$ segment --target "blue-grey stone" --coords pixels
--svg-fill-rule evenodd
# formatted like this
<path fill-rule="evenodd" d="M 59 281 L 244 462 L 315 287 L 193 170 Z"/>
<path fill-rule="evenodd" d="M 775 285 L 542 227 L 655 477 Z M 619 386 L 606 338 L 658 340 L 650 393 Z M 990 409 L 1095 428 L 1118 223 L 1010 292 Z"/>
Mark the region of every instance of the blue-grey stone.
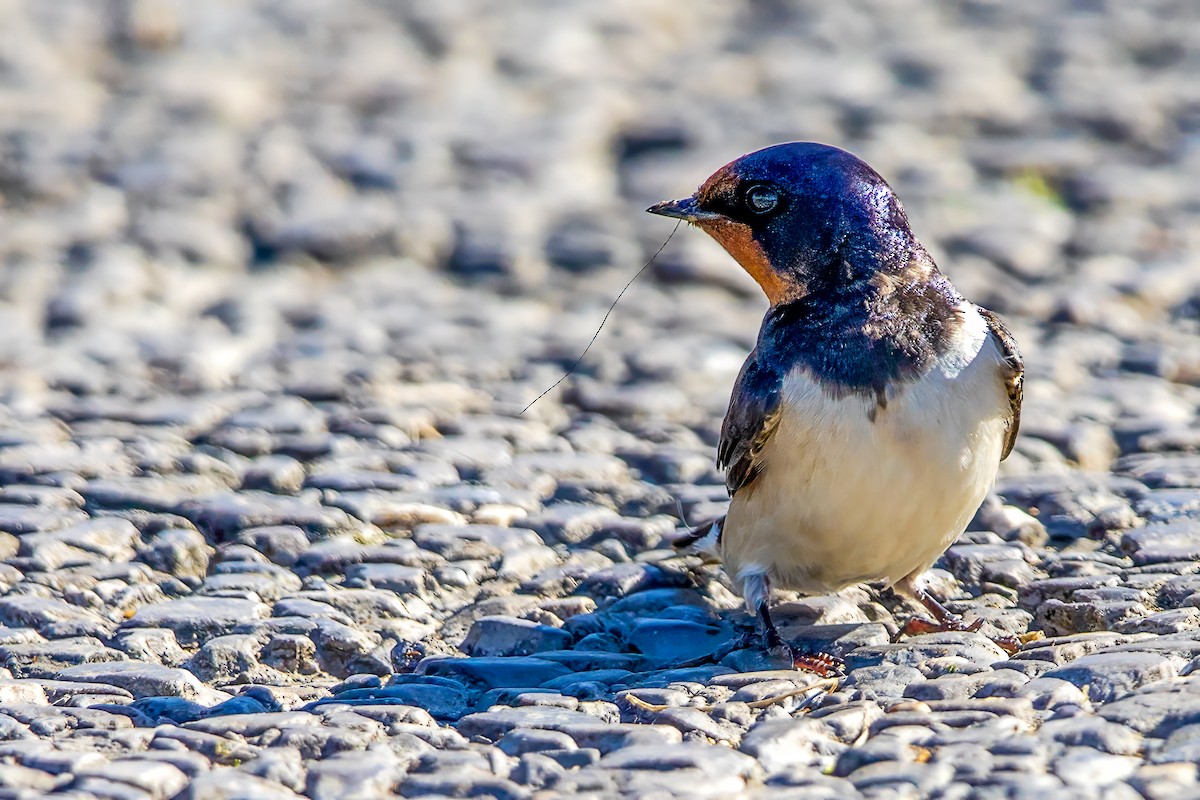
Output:
<path fill-rule="evenodd" d="M 444 720 L 456 720 L 468 712 L 467 693 L 459 687 L 433 684 L 410 683 L 408 684 L 395 684 L 383 687 L 346 690 L 318 701 L 315 705 L 353 701 L 378 703 L 389 702 L 413 706 L 424 709 L 436 718 Z"/>
<path fill-rule="evenodd" d="M 562 629 L 540 624 L 530 620 L 506 616 L 486 616 L 475 620 L 461 646 L 462 651 L 474 656 L 525 656 L 546 651 L 559 651 L 569 646 L 573 639 L 572 634 Z"/>
<path fill-rule="evenodd" d="M 1093 702 L 1107 703 L 1146 684 L 1172 677 L 1176 674 L 1177 669 L 1170 659 L 1162 655 L 1139 652 L 1104 652 L 1087 655 L 1046 673 L 1041 677 L 1065 680 L 1083 689 Z"/>
<path fill-rule="evenodd" d="M 729 629 L 687 621 L 651 618 L 637 621 L 627 638 L 629 644 L 648 658 L 660 664 L 668 664 L 687 661 L 711 654 L 728 642 L 733 637 Z"/>
<path fill-rule="evenodd" d="M 550 706 L 526 706 L 492 711 L 486 711 L 468 715 L 458 721 L 457 730 L 466 737 L 478 737 L 492 741 L 496 741 L 509 732 L 518 729 L 531 729 L 564 730 L 579 725 L 596 725 L 595 718 L 581 712 Z"/>
<path fill-rule="evenodd" d="M 454 678 L 484 688 L 534 687 L 554 678 L 569 674 L 570 670 L 562 665 L 554 662 L 531 657 L 491 657 L 451 658 L 426 658 L 417 669 L 421 674 Z"/>

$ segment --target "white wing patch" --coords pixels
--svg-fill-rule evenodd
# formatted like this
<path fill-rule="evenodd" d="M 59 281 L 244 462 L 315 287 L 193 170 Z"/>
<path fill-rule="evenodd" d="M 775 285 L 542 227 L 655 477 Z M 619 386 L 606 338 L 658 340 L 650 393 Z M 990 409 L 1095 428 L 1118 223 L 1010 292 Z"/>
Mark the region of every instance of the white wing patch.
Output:
<path fill-rule="evenodd" d="M 976 359 L 988 336 L 987 323 L 971 303 L 963 302 L 958 309 L 963 324 L 958 330 L 950 348 L 937 361 L 935 367 L 944 377 L 951 380 L 955 379 Z"/>

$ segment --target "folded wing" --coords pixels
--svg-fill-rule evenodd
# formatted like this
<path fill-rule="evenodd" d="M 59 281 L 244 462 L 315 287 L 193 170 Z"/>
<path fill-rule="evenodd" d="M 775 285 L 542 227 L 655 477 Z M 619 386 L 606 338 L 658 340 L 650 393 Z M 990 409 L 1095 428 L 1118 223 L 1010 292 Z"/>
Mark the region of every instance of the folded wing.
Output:
<path fill-rule="evenodd" d="M 727 488 L 731 496 L 755 481 L 765 467 L 761 452 L 779 424 L 782 375 L 775 369 L 760 362 L 757 351 L 752 351 L 743 367 L 733 390 L 728 410 L 723 423 L 717 457 L 717 467 L 725 470 Z"/>
<path fill-rule="evenodd" d="M 1024 364 L 1015 340 L 998 315 L 991 311 L 983 308 L 977 309 L 986 322 L 989 330 L 989 335 L 997 346 L 1002 356 L 1001 375 L 1008 395 L 1010 412 L 1006 437 L 1001 459 L 1003 460 L 1011 453 L 1019 430 L 1023 390 L 1023 380 Z"/>

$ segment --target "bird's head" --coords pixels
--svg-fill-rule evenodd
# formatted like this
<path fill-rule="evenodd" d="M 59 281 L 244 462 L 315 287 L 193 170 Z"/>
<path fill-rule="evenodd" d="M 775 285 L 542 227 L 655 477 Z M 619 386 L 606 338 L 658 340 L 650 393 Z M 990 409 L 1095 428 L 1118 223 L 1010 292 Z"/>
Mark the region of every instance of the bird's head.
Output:
<path fill-rule="evenodd" d="M 903 269 L 915 243 L 903 208 L 885 180 L 862 160 L 839 148 L 816 143 L 796 142 L 772 146 L 743 156 L 716 171 L 688 198 L 661 202 L 646 210 L 652 213 L 685 220 L 708 232 L 758 283 L 774 306 L 820 291 L 833 290 L 872 278 L 877 272 Z"/>

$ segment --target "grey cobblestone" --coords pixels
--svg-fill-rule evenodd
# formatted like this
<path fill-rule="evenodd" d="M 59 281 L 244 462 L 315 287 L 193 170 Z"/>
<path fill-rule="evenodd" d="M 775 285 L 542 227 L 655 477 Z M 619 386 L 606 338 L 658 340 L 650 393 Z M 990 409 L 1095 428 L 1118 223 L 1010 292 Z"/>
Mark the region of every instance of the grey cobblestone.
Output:
<path fill-rule="evenodd" d="M 1169 799 L 1200 793 L 1200 460 L 1195 115 L 1200 19 L 1186 2 L 950 4 L 935 13 L 917 3 L 494 4 L 248 1 L 228 7 L 171 0 L 16 0 L 0 7 L 7 113 L 0 128 L 0 616 L 0 795 L 26 798 L 573 797 L 974 798 L 1042 796 Z M 668 533 L 722 514 L 729 498 L 711 458 L 728 392 L 764 311 L 757 287 L 707 241 L 680 232 L 619 304 L 575 373 L 525 413 L 520 411 L 576 361 L 620 287 L 667 234 L 642 207 L 682 192 L 740 151 L 794 137 L 838 143 L 864 156 L 894 183 L 930 251 L 969 297 L 1006 315 L 1028 364 L 1022 434 L 984 508 L 929 576 L 932 590 L 982 631 L 909 636 L 901 632 L 912 610 L 873 586 L 825 598 L 777 597 L 777 620 L 788 641 L 844 657 L 847 675 L 833 688 L 742 641 L 750 621 L 719 568 L 669 551 Z M 986 636 L 1035 632 L 1012 656 Z"/>

